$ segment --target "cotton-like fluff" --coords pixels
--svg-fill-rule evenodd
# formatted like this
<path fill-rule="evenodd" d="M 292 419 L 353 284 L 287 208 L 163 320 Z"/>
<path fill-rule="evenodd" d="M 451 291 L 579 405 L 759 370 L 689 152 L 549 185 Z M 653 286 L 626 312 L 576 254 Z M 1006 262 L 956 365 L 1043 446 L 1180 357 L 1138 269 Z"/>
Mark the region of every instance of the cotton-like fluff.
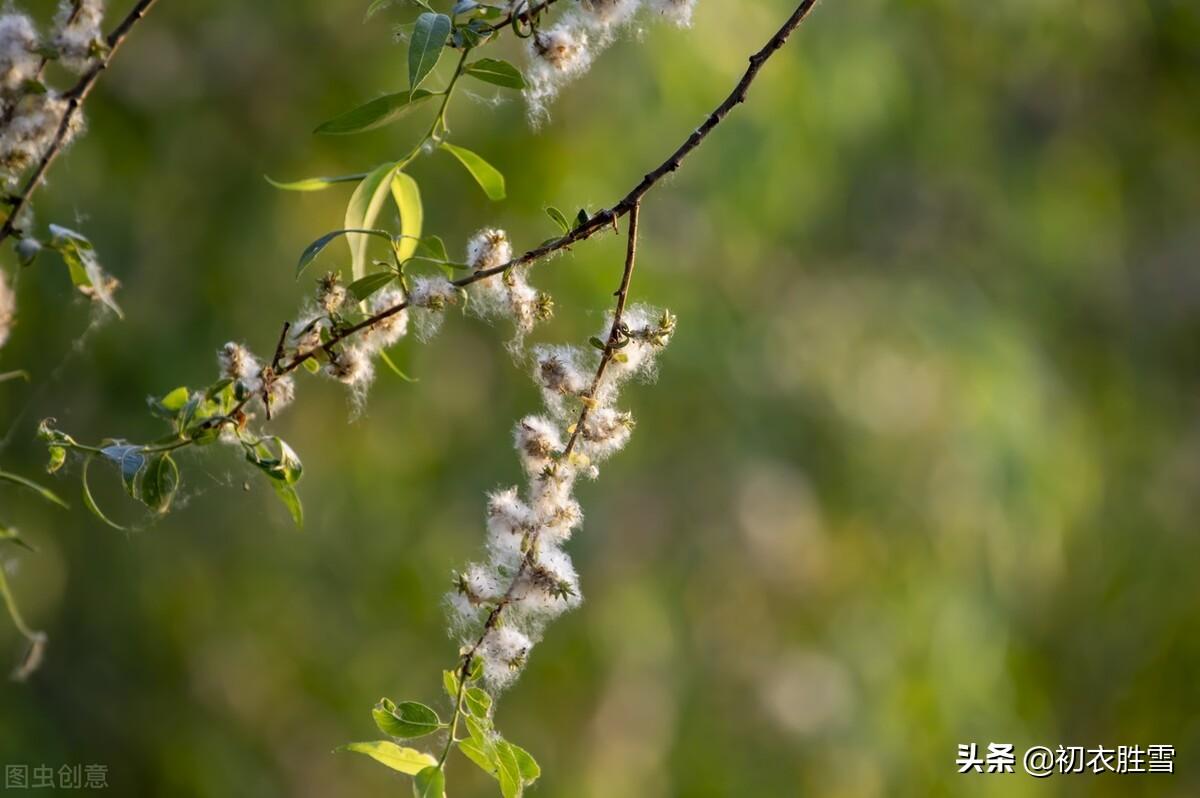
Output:
<path fill-rule="evenodd" d="M 634 422 L 631 414 L 611 407 L 602 406 L 592 409 L 583 423 L 581 428 L 579 448 L 593 464 L 603 461 L 622 449 L 628 441 L 632 433 Z"/>
<path fill-rule="evenodd" d="M 5 273 L 0 270 L 0 347 L 4 346 L 9 337 L 15 316 L 16 304 L 15 295 L 10 287 Z"/>
<path fill-rule="evenodd" d="M 368 353 L 358 346 L 348 346 L 338 351 L 325 366 L 324 370 L 327 375 L 353 388 L 365 391 L 374 377 L 374 366 Z"/>
<path fill-rule="evenodd" d="M 52 41 L 60 56 L 60 61 L 66 68 L 75 72 L 83 72 L 94 63 L 97 53 L 102 51 L 104 44 L 101 28 L 104 10 L 104 0 L 61 0 L 54 20 Z"/>
<path fill-rule="evenodd" d="M 579 17 L 589 27 L 599 32 L 601 36 L 610 36 L 613 29 L 628 22 L 638 10 L 642 0 L 579 0 Z"/>
<path fill-rule="evenodd" d="M 272 375 L 271 379 L 265 390 L 270 409 L 272 415 L 276 414 L 291 404 L 295 396 L 295 383 L 291 376 L 287 375 L 276 376 Z"/>
<path fill-rule="evenodd" d="M 565 84 L 584 74 L 591 65 L 593 54 L 588 30 L 572 16 L 548 29 L 536 31 L 528 40 L 528 65 L 524 95 L 529 107 L 530 120 L 537 124 L 547 116 L 547 106 Z"/>
<path fill-rule="evenodd" d="M 566 552 L 548 543 L 543 543 L 529 563 L 514 586 L 512 595 L 513 607 L 523 622 L 537 626 L 579 605 L 582 601 L 577 574 L 569 556 Z"/>
<path fill-rule="evenodd" d="M 341 310 L 349 296 L 347 290 L 341 283 L 340 275 L 335 272 L 329 272 L 317 282 L 317 302 L 320 308 L 328 315 L 334 314 Z"/>
<path fill-rule="evenodd" d="M 330 328 L 329 319 L 311 308 L 302 313 L 289 327 L 287 342 L 290 347 L 300 353 L 307 353 L 322 347 L 322 333 Z"/>
<path fill-rule="evenodd" d="M 667 21 L 680 27 L 689 27 L 692 22 L 693 14 L 696 4 L 696 0 L 645 0 L 651 13 L 659 16 Z"/>
<path fill-rule="evenodd" d="M 534 349 L 533 354 L 535 383 L 540 387 L 545 405 L 556 417 L 563 418 L 577 406 L 577 399 L 589 389 L 591 380 L 589 359 L 593 357 L 576 347 L 564 346 L 542 346 Z"/>
<path fill-rule="evenodd" d="M 40 64 L 38 33 L 31 19 L 25 14 L 9 12 L 0 15 L 0 91 L 7 96 L 23 91 L 27 81 L 34 79 Z"/>
<path fill-rule="evenodd" d="M 531 415 L 520 420 L 514 428 L 514 443 L 520 459 L 527 473 L 531 475 L 539 474 L 552 465 L 554 458 L 562 452 L 564 445 L 558 425 L 551 420 L 541 416 Z"/>
<path fill-rule="evenodd" d="M 408 310 L 404 309 L 387 316 L 371 325 L 366 332 L 364 337 L 365 345 L 372 350 L 377 351 L 389 348 L 397 343 L 406 335 L 408 326 Z M 373 294 L 368 303 L 368 314 L 374 316 L 405 303 L 404 293 L 396 288 L 388 288 Z"/>
<path fill-rule="evenodd" d="M 511 626 L 499 626 L 488 631 L 481 644 L 477 653 L 482 658 L 484 666 L 484 677 L 490 686 L 497 690 L 506 687 L 512 683 L 526 662 L 532 643 L 529 637 Z"/>
<path fill-rule="evenodd" d="M 645 305 L 636 305 L 627 309 L 622 318 L 622 339 L 624 343 L 613 355 L 596 398 L 601 406 L 611 405 L 619 385 L 634 376 L 652 380 L 657 355 L 669 342 L 674 332 L 675 322 L 673 315 L 668 312 Z M 604 326 L 599 333 L 601 340 L 607 341 L 612 327 L 612 316 L 610 312 L 606 317 Z"/>
<path fill-rule="evenodd" d="M 25 170 L 41 159 L 58 137 L 64 117 L 69 112 L 69 104 L 51 90 L 44 93 L 28 95 L 16 102 L 10 123 L 0 132 L 0 169 L 10 184 Z M 76 138 L 83 127 L 83 115 L 76 109 L 62 133 L 62 147 L 66 147 Z"/>
<path fill-rule="evenodd" d="M 447 278 L 441 275 L 419 276 L 412 279 L 408 297 L 417 327 L 417 335 L 423 342 L 431 339 L 440 329 L 446 307 L 458 301 L 458 289 Z"/>
<path fill-rule="evenodd" d="M 247 395 L 257 394 L 262 389 L 261 372 L 261 366 L 257 358 L 244 346 L 235 342 L 228 342 L 218 352 L 218 361 L 221 378 L 232 380 L 241 385 L 241 390 Z"/>

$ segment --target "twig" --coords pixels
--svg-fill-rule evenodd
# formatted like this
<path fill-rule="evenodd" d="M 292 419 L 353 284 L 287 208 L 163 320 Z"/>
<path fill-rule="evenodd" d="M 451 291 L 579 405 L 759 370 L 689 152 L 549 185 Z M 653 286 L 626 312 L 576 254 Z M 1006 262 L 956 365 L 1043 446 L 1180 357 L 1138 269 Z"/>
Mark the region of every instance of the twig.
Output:
<path fill-rule="evenodd" d="M 678 148 L 659 166 L 645 175 L 641 182 L 614 206 L 599 212 L 569 233 L 523 254 L 502 265 L 478 271 L 452 282 L 457 287 L 463 287 L 511 269 L 536 262 L 592 236 L 625 215 L 630 214 L 648 192 L 661 180 L 678 169 L 686 157 L 701 144 L 735 107 L 745 101 L 750 87 L 764 65 L 783 45 L 816 4 L 816 0 L 803 0 L 789 18 L 764 47 L 750 57 L 748 68 L 732 92 Z M 372 316 L 331 336 L 324 346 L 332 346 L 407 308 L 409 302 L 403 302 L 378 312 Z M 319 348 L 295 355 L 280 373 L 289 373 L 315 355 Z"/>
<path fill-rule="evenodd" d="M 97 61 L 64 96 L 68 102 L 53 140 L 40 160 L 20 193 L 11 198 L 9 215 L 0 226 L 0 244 L 17 233 L 16 221 L 20 213 L 30 200 L 43 181 L 48 170 L 62 150 L 74 118 L 94 86 L 100 74 L 105 70 L 135 24 L 141 19 L 158 0 L 138 0 L 136 5 L 106 38 L 106 52 Z"/>

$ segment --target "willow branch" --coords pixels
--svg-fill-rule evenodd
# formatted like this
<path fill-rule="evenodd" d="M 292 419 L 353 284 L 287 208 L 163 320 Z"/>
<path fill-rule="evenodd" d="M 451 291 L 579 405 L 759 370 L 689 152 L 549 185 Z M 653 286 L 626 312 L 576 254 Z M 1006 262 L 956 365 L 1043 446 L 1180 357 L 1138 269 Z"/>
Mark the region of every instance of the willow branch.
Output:
<path fill-rule="evenodd" d="M 140 0 L 106 38 L 106 51 L 88 71 L 82 75 L 75 85 L 64 94 L 68 104 L 64 112 L 53 140 L 40 160 L 20 193 L 9 199 L 10 211 L 0 228 L 0 243 L 17 233 L 16 220 L 42 183 L 50 167 L 62 151 L 74 118 L 94 86 L 100 74 L 106 69 L 136 23 L 141 20 L 157 0 Z"/>
<path fill-rule="evenodd" d="M 656 184 L 679 168 L 686 157 L 701 144 L 735 107 L 746 100 L 750 87 L 767 61 L 780 50 L 815 5 L 817 0 L 803 0 L 785 23 L 763 47 L 749 58 L 749 66 L 731 93 L 667 159 L 647 174 L 634 188 L 612 207 L 601 211 L 566 235 L 548 242 L 503 264 L 475 272 L 452 282 L 457 287 L 463 287 L 503 272 L 542 260 L 613 225 L 618 219 L 631 213 Z M 410 304 L 403 302 L 385 309 L 368 318 L 333 335 L 323 346 L 295 356 L 280 373 L 291 372 L 320 351 L 336 344 L 407 308 Z"/>

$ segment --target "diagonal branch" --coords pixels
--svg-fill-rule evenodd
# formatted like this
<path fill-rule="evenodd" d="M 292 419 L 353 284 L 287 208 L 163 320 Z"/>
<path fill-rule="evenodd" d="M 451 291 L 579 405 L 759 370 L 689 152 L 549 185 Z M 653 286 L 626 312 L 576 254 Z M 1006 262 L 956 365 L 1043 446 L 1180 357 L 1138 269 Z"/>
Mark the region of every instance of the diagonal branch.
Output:
<path fill-rule="evenodd" d="M 106 38 L 106 51 L 88 71 L 63 95 L 68 101 L 54 138 L 19 194 L 9 198 L 10 211 L 0 228 L 0 243 L 17 234 L 16 220 L 42 183 L 50 167 L 62 151 L 74 118 L 94 86 L 99 76 L 107 67 L 135 24 L 141 20 L 157 0 L 140 0 Z"/>
<path fill-rule="evenodd" d="M 511 269 L 539 261 L 578 242 L 582 241 L 615 224 L 616 220 L 633 212 L 645 195 L 664 178 L 678 169 L 686 157 L 701 144 L 735 107 L 746 100 L 749 89 L 764 65 L 784 44 L 816 4 L 816 0 L 802 0 L 790 17 L 766 44 L 749 58 L 749 66 L 731 93 L 666 160 L 650 172 L 623 198 L 613 206 L 599 212 L 571 232 L 496 267 L 480 270 L 453 282 L 459 288 Z M 409 303 L 404 302 L 385 309 L 366 319 L 333 335 L 322 347 L 298 354 L 281 369 L 280 374 L 291 372 L 315 355 L 319 349 L 330 347 L 407 308 Z"/>

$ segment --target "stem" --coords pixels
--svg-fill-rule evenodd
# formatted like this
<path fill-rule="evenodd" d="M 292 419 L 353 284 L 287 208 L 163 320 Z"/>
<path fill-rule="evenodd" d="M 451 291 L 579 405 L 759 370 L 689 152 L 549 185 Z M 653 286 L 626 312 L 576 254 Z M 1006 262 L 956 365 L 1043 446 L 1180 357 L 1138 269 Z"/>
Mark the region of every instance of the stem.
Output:
<path fill-rule="evenodd" d="M 73 120 L 94 86 L 99 76 L 107 67 L 136 23 L 141 20 L 157 0 L 138 0 L 137 4 L 106 38 L 107 51 L 63 96 L 69 100 L 54 138 L 20 193 L 9 200 L 11 206 L 9 214 L 0 227 L 0 243 L 18 233 L 16 222 L 19 215 L 43 181 L 48 170 L 62 150 Z"/>
<path fill-rule="evenodd" d="M 598 394 L 604 374 L 616 351 L 617 345 L 622 337 L 623 314 L 626 306 L 632 276 L 636 262 L 639 225 L 640 203 L 635 203 L 630 212 L 626 258 L 620 284 L 614 295 L 616 299 L 613 318 L 605 348 L 588 392 L 584 395 L 581 409 L 570 437 L 560 458 L 564 462 L 568 461 L 589 415 L 594 399 Z M 441 768 L 455 740 L 455 733 L 462 714 L 463 695 L 474 658 L 489 634 L 500 622 L 504 609 L 512 603 L 514 595 L 534 559 L 542 527 L 538 527 L 529 533 L 527 552 L 504 594 L 491 611 L 479 635 L 463 657 L 459 673 L 459 689 L 452 720 L 450 738 L 439 762 Z"/>

